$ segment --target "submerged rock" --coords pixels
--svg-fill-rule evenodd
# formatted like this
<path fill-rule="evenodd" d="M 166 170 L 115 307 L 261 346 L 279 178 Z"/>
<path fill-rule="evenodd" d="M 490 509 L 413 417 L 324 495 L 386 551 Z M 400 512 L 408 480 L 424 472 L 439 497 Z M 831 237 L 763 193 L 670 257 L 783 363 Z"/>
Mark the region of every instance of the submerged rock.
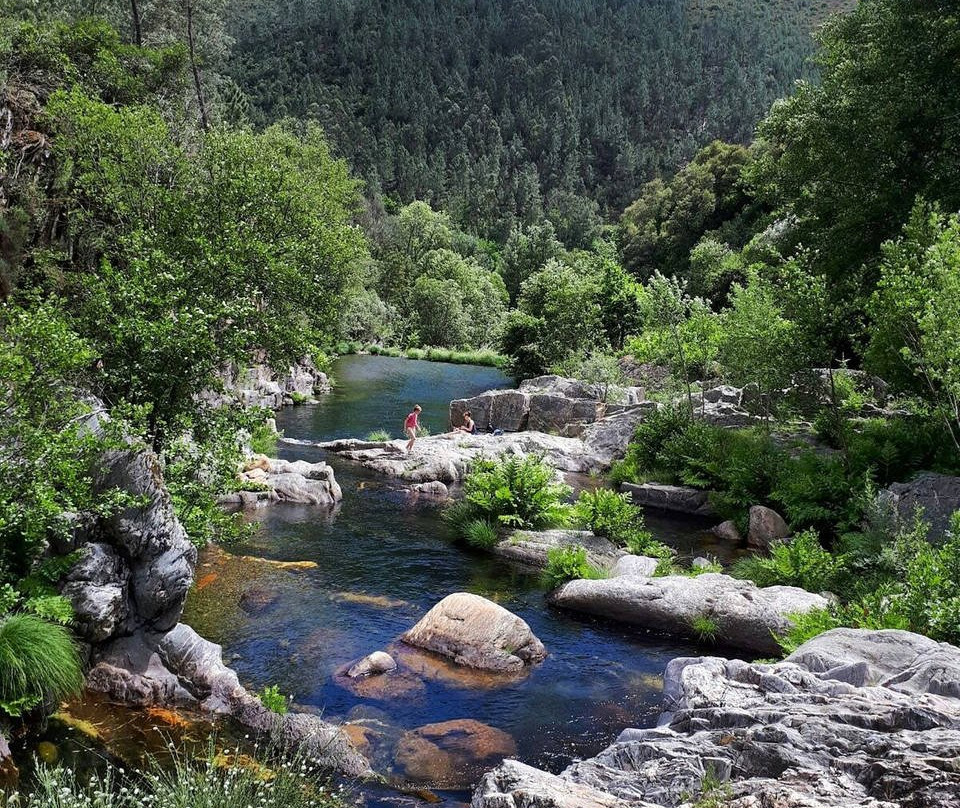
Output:
<path fill-rule="evenodd" d="M 717 537 L 735 544 L 741 544 L 742 538 L 734 520 L 727 520 L 712 528 L 710 532 Z"/>
<path fill-rule="evenodd" d="M 446 484 L 437 480 L 434 481 L 414 484 L 408 488 L 411 495 L 418 497 L 423 497 L 431 499 L 444 500 L 449 499 L 449 490 Z"/>
<path fill-rule="evenodd" d="M 838 629 L 809 641 L 784 662 L 768 665 L 709 657 L 672 660 L 667 667 L 664 694 L 666 711 L 655 729 L 626 729 L 611 746 L 593 758 L 574 763 L 557 777 L 530 771 L 509 760 L 482 779 L 474 794 L 472 808 L 502 808 L 506 806 L 680 806 L 701 793 L 706 774 L 729 782 L 721 804 L 741 808 L 953 808 L 960 806 L 960 776 L 953 762 L 960 754 L 960 701 L 943 683 L 960 681 L 960 649 L 905 632 Z M 863 684 L 851 683 L 851 670 L 864 671 Z M 590 789 L 581 803 L 576 800 L 582 789 Z"/>
<path fill-rule="evenodd" d="M 539 568 L 546 568 L 548 560 L 548 551 L 564 547 L 582 547 L 586 550 L 588 562 L 599 569 L 609 570 L 625 553 L 608 540 L 597 536 L 589 531 L 555 529 L 542 531 L 514 531 L 491 548 L 494 554 L 512 561 Z"/>
<path fill-rule="evenodd" d="M 461 719 L 426 725 L 401 736 L 396 751 L 396 761 L 402 767 L 407 778 L 435 786 L 464 787 L 471 785 L 484 770 L 499 763 L 505 758 L 516 753 L 516 746 L 511 736 L 503 731 L 471 719 Z"/>
<path fill-rule="evenodd" d="M 551 602 L 560 607 L 641 626 L 654 631 L 694 638 L 706 632 L 694 627 L 700 621 L 709 621 L 713 641 L 720 645 L 765 655 L 779 654 L 779 646 L 773 636 L 785 633 L 790 627 L 788 615 L 827 607 L 826 598 L 794 587 L 776 587 L 758 588 L 754 584 L 717 573 L 707 573 L 695 577 L 671 576 L 648 578 L 625 576 L 596 580 L 576 580 L 566 583 L 551 595 Z"/>
<path fill-rule="evenodd" d="M 528 664 L 542 660 L 547 654 L 546 649 L 523 620 L 502 607 L 477 595 L 466 593 L 454 593 L 441 600 L 411 629 L 402 636 L 402 642 L 452 658 L 457 664 L 489 671 L 515 672 Z"/>
<path fill-rule="evenodd" d="M 709 500 L 710 492 L 686 486 L 667 485 L 656 483 L 635 484 L 631 483 L 623 483 L 620 490 L 629 494 L 634 504 L 643 507 L 650 507 L 668 511 L 703 516 L 714 516 L 715 511 Z"/>

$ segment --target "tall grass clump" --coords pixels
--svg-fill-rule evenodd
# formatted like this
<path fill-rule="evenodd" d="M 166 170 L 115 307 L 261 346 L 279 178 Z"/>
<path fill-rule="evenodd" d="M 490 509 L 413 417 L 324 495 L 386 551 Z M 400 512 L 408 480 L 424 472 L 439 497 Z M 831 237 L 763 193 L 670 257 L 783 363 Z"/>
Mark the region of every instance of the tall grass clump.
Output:
<path fill-rule="evenodd" d="M 392 439 L 389 432 L 380 428 L 379 430 L 374 430 L 367 434 L 366 441 L 371 442 L 386 442 Z"/>
<path fill-rule="evenodd" d="M 175 753 L 171 766 L 155 765 L 141 777 L 128 778 L 116 769 L 82 783 L 73 772 L 65 768 L 40 767 L 36 772 L 34 787 L 30 793 L 9 795 L 7 804 L 25 808 L 219 808 L 249 806 L 260 808 L 342 808 L 346 805 L 339 791 L 331 788 L 321 771 L 305 757 L 279 758 L 274 762 L 268 755 L 265 762 L 247 755 L 211 749 L 205 759 L 196 762 L 182 752 Z"/>
<path fill-rule="evenodd" d="M 75 644 L 68 629 L 30 613 L 12 613 L 0 618 L 0 711 L 15 718 L 47 701 L 59 701 L 80 691 L 83 685 L 81 661 Z"/>

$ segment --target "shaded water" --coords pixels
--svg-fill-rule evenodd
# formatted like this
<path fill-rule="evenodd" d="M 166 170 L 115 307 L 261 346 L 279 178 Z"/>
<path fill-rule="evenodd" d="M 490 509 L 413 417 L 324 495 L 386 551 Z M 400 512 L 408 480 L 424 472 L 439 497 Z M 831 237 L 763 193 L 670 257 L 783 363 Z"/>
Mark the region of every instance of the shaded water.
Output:
<path fill-rule="evenodd" d="M 375 719 L 400 731 L 436 722 L 470 718 L 504 731 L 514 738 L 519 759 L 558 772 L 574 757 L 595 754 L 627 726 L 651 725 L 659 712 L 663 670 L 668 659 L 696 653 L 696 648 L 634 629 L 551 610 L 536 577 L 503 561 L 453 545 L 435 506 L 410 501 L 397 483 L 307 446 L 280 446 L 282 458 L 330 461 L 345 495 L 335 514 L 308 506 L 276 505 L 252 514 L 258 528 L 252 538 L 230 553 L 271 559 L 315 561 L 316 568 L 292 569 L 208 554 L 202 562 L 184 619 L 202 634 L 224 646 L 224 657 L 254 690 L 274 683 L 299 704 L 316 708 L 331 720 Z M 441 678 L 427 678 L 422 688 L 382 698 L 359 697 L 339 685 L 334 673 L 349 662 L 392 643 L 442 597 L 454 591 L 470 591 L 490 598 L 525 619 L 550 653 L 522 679 L 489 686 L 490 682 L 441 664 Z M 363 435 L 383 427 L 399 437 L 404 417 L 414 402 L 424 406 L 422 422 L 435 432 L 446 429 L 447 401 L 510 383 L 494 369 L 375 357 L 346 357 L 335 363 L 335 391 L 318 405 L 285 409 L 276 420 L 288 438 L 316 440 Z M 687 551 L 702 547 L 704 525 L 650 517 L 648 522 L 656 535 Z M 400 769 L 389 751 L 375 761 L 381 770 Z"/>

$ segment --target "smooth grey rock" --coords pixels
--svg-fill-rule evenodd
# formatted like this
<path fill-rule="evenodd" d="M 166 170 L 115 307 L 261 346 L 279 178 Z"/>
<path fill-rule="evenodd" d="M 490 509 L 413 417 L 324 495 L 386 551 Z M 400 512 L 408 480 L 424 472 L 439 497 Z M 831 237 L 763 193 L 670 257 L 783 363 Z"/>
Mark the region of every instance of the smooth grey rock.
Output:
<path fill-rule="evenodd" d="M 519 386 L 520 391 L 530 394 L 544 394 L 564 397 L 570 399 L 588 399 L 598 402 L 602 399 L 602 386 L 585 382 L 577 379 L 550 374 L 523 380 Z"/>
<path fill-rule="evenodd" d="M 546 568 L 548 561 L 547 555 L 550 550 L 562 547 L 583 547 L 586 551 L 588 562 L 599 569 L 609 570 L 624 553 L 608 540 L 594 535 L 589 531 L 555 529 L 543 531 L 514 531 L 492 548 L 494 554 L 509 560 L 540 568 Z"/>
<path fill-rule="evenodd" d="M 712 528 L 711 532 L 717 537 L 735 544 L 740 544 L 743 540 L 737 527 L 735 522 L 731 520 L 727 520 Z"/>
<path fill-rule="evenodd" d="M 906 525 L 912 524 L 915 514 L 919 508 L 922 519 L 930 524 L 929 538 L 935 543 L 941 542 L 949 528 L 952 515 L 960 509 L 960 477 L 927 472 L 916 475 L 910 482 L 892 484 L 882 492 L 883 496 L 894 508 L 900 523 Z"/>
<path fill-rule="evenodd" d="M 464 412 L 470 411 L 479 430 L 487 432 L 499 429 L 509 433 L 526 430 L 529 413 L 530 401 L 527 393 L 516 390 L 491 390 L 471 398 L 451 401 L 449 409 L 449 419 L 451 424 L 462 424 Z"/>
<path fill-rule="evenodd" d="M 666 485 L 657 483 L 647 483 L 641 484 L 623 483 L 620 490 L 629 494 L 635 505 L 669 511 L 704 516 L 715 516 L 715 511 L 709 500 L 709 492 L 685 486 Z"/>
<path fill-rule="evenodd" d="M 265 503 L 282 502 L 326 506 L 332 506 L 342 500 L 342 490 L 335 478 L 333 469 L 325 462 L 310 463 L 302 460 L 294 461 L 267 458 L 261 455 L 255 455 L 247 461 L 247 469 L 239 474 L 242 480 L 254 482 L 266 488 L 262 491 L 240 491 L 222 496 L 219 501 L 223 505 L 255 506 Z"/>
<path fill-rule="evenodd" d="M 749 513 L 749 525 L 747 537 L 748 546 L 756 550 L 763 551 L 769 550 L 770 544 L 775 541 L 781 541 L 787 539 L 791 534 L 790 528 L 782 517 L 776 511 L 764 506 L 751 506 Z"/>
<path fill-rule="evenodd" d="M 654 575 L 659 564 L 659 559 L 644 556 L 628 555 L 624 555 L 618 559 L 611 571 L 611 577 L 624 577 L 649 578 Z"/>
<path fill-rule="evenodd" d="M 782 634 L 790 627 L 787 615 L 827 607 L 826 598 L 794 587 L 775 587 L 759 588 L 751 583 L 716 573 L 706 573 L 696 577 L 670 576 L 656 578 L 620 577 L 596 580 L 576 580 L 566 583 L 550 596 L 554 605 L 636 625 L 677 636 L 694 637 L 692 626 L 695 618 L 708 617 L 716 626 L 715 641 L 719 644 L 765 655 L 777 654 L 780 649 L 773 635 Z"/>
<path fill-rule="evenodd" d="M 603 416 L 603 405 L 592 399 L 575 399 L 553 393 L 536 393 L 529 396 L 529 406 L 528 429 L 543 432 L 562 432 L 575 424 L 593 423 Z"/>
<path fill-rule="evenodd" d="M 350 666 L 346 675 L 351 678 L 357 678 L 366 676 L 382 674 L 397 669 L 397 662 L 388 653 L 381 651 L 376 651 L 363 658 Z"/>
<path fill-rule="evenodd" d="M 593 758 L 575 762 L 557 777 L 516 769 L 509 760 L 483 778 L 474 795 L 473 808 L 554 805 L 554 796 L 585 787 L 628 805 L 689 806 L 700 793 L 706 772 L 729 782 L 721 804 L 735 808 L 957 808 L 960 804 L 960 775 L 954 762 L 960 752 L 960 699 L 935 692 L 943 680 L 960 680 L 960 649 L 903 632 L 837 630 L 811 640 L 787 661 L 770 665 L 709 657 L 677 659 L 668 664 L 664 684 L 664 715 L 654 729 L 625 729 L 613 744 Z M 863 686 L 831 677 L 839 664 L 851 671 L 866 667 L 876 671 Z M 953 672 L 935 680 L 908 676 L 911 669 Z M 897 689 L 905 677 L 912 683 L 908 690 Z"/>
<path fill-rule="evenodd" d="M 402 636 L 402 642 L 452 658 L 458 664 L 473 668 L 501 672 L 514 672 L 547 656 L 546 650 L 525 621 L 497 604 L 479 596 L 462 592 L 449 595 L 439 602 L 411 629 Z"/>
<path fill-rule="evenodd" d="M 606 470 L 614 461 L 624 457 L 638 425 L 644 421 L 650 414 L 660 409 L 661 405 L 654 402 L 644 402 L 627 408 L 618 413 L 610 415 L 586 426 L 580 436 L 589 453 L 598 459 L 597 470 Z"/>

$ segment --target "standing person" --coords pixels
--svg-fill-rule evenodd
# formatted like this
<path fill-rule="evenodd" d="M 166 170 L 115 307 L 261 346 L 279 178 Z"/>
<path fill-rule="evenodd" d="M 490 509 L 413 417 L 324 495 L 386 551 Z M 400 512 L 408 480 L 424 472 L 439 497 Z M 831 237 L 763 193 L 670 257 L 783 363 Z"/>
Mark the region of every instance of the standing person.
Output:
<path fill-rule="evenodd" d="M 404 425 L 404 432 L 408 435 L 409 439 L 406 445 L 406 451 L 409 452 L 414 445 L 416 438 L 417 430 L 419 426 L 419 415 L 422 410 L 421 406 L 417 403 L 406 418 Z"/>

